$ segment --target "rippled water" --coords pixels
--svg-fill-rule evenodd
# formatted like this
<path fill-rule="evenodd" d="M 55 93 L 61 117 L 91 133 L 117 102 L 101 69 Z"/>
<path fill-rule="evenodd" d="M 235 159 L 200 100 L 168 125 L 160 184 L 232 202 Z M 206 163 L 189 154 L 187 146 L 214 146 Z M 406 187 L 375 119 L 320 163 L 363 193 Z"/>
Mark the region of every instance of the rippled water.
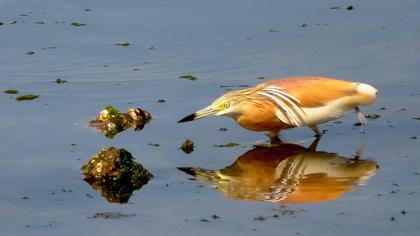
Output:
<path fill-rule="evenodd" d="M 126 1 L 122 2 L 84 1 L 0 1 L 0 68 L 0 90 L 15 88 L 22 94 L 31 93 L 40 95 L 39 100 L 18 102 L 5 93 L 0 95 L 2 143 L 0 147 L 0 187 L 0 235 L 74 235 L 95 234 L 128 235 L 139 234 L 168 235 L 217 234 L 226 235 L 239 234 L 248 235 L 277 233 L 308 235 L 417 235 L 420 230 L 420 168 L 419 155 L 420 121 L 412 118 L 420 116 L 420 46 L 419 1 L 336 1 L 190 1 Z M 261 82 L 258 77 L 272 78 L 307 74 L 328 76 L 370 83 L 380 90 L 380 96 L 374 105 L 362 108 L 365 113 L 379 114 L 381 118 L 368 122 L 363 137 L 353 123 L 357 120 L 352 113 L 339 120 L 344 123 L 330 123 L 319 127 L 328 130 L 315 150 L 307 149 L 313 141 L 310 129 L 295 129 L 282 133 L 282 139 L 293 146 L 267 151 L 273 162 L 259 160 L 262 147 L 253 147 L 266 141 L 264 134 L 243 130 L 227 118 L 215 118 L 177 125 L 177 120 L 206 105 L 228 89 L 222 86 L 255 85 Z M 132 196 L 128 204 L 111 204 L 84 181 L 80 167 L 93 155 L 108 145 L 126 149 L 156 177 Z M 140 107 L 152 113 L 153 119 L 140 133 L 129 129 L 110 140 L 87 125 L 107 103 L 126 111 L 129 107 Z M 188 137 L 195 142 L 195 151 L 188 155 L 178 148 Z M 200 78 L 196 81 L 180 80 L 178 76 L 191 73 Z M 354 162 L 353 155 L 364 145 L 360 162 Z M 241 144 L 230 148 L 214 147 L 229 142 Z M 128 47 L 114 46 L 123 39 L 131 43 Z M 79 27 L 70 26 L 75 20 L 88 25 Z M 57 84 L 52 81 L 58 78 L 66 79 L 67 83 Z M 191 167 L 186 174 L 176 167 Z M 261 182 L 254 182 L 254 175 L 262 177 Z M 345 10 L 352 3 L 355 10 Z M 36 54 L 26 55 L 31 49 Z M 222 133 L 218 128 L 228 128 Z"/>

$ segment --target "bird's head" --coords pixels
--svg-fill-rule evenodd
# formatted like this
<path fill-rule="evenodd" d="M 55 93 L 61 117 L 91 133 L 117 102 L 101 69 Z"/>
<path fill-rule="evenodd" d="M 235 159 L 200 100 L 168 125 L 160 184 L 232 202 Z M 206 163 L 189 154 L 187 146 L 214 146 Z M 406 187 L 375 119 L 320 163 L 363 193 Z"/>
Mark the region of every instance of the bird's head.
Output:
<path fill-rule="evenodd" d="M 239 110 L 241 102 L 246 98 L 247 92 L 251 89 L 246 89 L 230 92 L 222 96 L 217 99 L 210 105 L 193 113 L 178 121 L 180 123 L 195 120 L 214 115 L 217 116 L 235 116 Z"/>

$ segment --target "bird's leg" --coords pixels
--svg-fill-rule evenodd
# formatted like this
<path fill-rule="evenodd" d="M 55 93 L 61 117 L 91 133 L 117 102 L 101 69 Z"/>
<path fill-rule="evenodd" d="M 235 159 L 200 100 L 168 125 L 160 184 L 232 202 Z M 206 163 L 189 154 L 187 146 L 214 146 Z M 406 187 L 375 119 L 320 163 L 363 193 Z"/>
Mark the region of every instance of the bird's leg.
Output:
<path fill-rule="evenodd" d="M 364 114 L 363 114 L 359 108 L 359 107 L 356 106 L 354 109 L 358 120 L 361 125 L 361 133 L 363 133 L 364 132 L 363 128 L 363 124 L 364 126 L 367 122 L 367 121 Z"/>
<path fill-rule="evenodd" d="M 271 144 L 281 143 L 281 141 L 279 137 L 278 138 L 279 131 L 272 131 L 269 133 L 269 137 Z"/>
<path fill-rule="evenodd" d="M 322 135 L 322 133 L 321 133 L 316 125 L 308 127 L 311 128 L 315 133 L 315 137 L 320 138 Z"/>
<path fill-rule="evenodd" d="M 364 115 L 359 108 L 359 107 L 356 106 L 354 109 L 358 120 L 362 125 L 367 123 L 367 121 Z"/>
<path fill-rule="evenodd" d="M 322 137 L 316 137 L 315 139 L 308 148 L 310 151 L 314 151 L 315 153 L 318 144 L 321 138 Z"/>
<path fill-rule="evenodd" d="M 363 132 L 361 135 L 360 144 L 354 156 L 354 160 L 359 160 L 362 155 L 363 152 L 365 147 L 364 137 Z"/>

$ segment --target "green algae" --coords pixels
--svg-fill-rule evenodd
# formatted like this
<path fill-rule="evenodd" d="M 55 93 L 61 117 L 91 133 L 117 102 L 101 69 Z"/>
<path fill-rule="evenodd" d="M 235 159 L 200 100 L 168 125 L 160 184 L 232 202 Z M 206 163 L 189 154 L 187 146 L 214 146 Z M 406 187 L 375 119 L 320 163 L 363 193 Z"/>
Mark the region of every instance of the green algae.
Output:
<path fill-rule="evenodd" d="M 193 81 L 199 79 L 195 76 L 190 74 L 186 75 L 179 76 L 179 78 Z"/>
<path fill-rule="evenodd" d="M 27 94 L 25 95 L 19 96 L 15 98 L 15 100 L 20 101 L 26 101 L 33 100 L 39 98 L 39 95 Z"/>
<path fill-rule="evenodd" d="M 12 89 L 7 89 L 3 91 L 3 93 L 8 94 L 17 94 L 20 92 L 18 90 Z"/>

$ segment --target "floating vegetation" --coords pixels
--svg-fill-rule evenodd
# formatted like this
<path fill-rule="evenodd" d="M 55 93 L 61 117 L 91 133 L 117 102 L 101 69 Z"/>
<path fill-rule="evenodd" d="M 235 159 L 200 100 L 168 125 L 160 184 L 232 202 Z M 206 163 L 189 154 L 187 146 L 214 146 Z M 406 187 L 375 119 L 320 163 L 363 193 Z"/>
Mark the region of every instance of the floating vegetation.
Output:
<path fill-rule="evenodd" d="M 27 94 L 25 95 L 19 96 L 15 98 L 15 100 L 20 101 L 24 101 L 37 99 L 39 96 L 40 95 Z"/>
<path fill-rule="evenodd" d="M 68 81 L 60 78 L 57 78 L 54 82 L 58 84 L 66 83 Z"/>
<path fill-rule="evenodd" d="M 235 147 L 240 145 L 238 143 L 230 142 L 225 144 L 213 145 L 216 147 Z"/>
<path fill-rule="evenodd" d="M 118 219 L 125 218 L 129 217 L 136 216 L 136 214 L 127 214 L 119 212 L 98 212 L 93 215 L 93 216 L 87 218 L 98 219 L 96 218 L 107 219 Z"/>
<path fill-rule="evenodd" d="M 134 191 L 139 189 L 146 184 L 154 176 L 149 172 L 139 163 L 135 162 L 133 156 L 129 152 L 124 149 L 118 149 L 114 147 L 103 148 L 99 153 L 92 156 L 90 160 L 83 164 L 82 169 L 85 181 L 87 182 L 97 191 L 110 202 L 115 203 L 127 203 L 133 192 Z"/>
<path fill-rule="evenodd" d="M 194 151 L 194 142 L 192 140 L 188 139 L 186 140 L 182 143 L 181 147 L 180 147 L 183 152 L 187 154 L 189 154 Z"/>
<path fill-rule="evenodd" d="M 24 54 L 31 55 L 35 54 L 35 52 L 33 51 L 29 51 Z"/>
<path fill-rule="evenodd" d="M 3 93 L 8 94 L 17 94 L 20 92 L 18 90 L 12 89 L 7 89 L 3 91 Z"/>
<path fill-rule="evenodd" d="M 341 8 L 337 6 L 333 6 L 333 7 L 328 8 L 334 10 L 340 9 Z"/>
<path fill-rule="evenodd" d="M 54 46 L 46 46 L 48 47 L 44 47 L 40 48 L 43 50 L 48 49 L 55 49 L 58 47 Z"/>
<path fill-rule="evenodd" d="M 365 115 L 366 118 L 372 120 L 374 120 L 380 118 L 381 116 L 377 114 L 372 113 L 370 114 Z"/>
<path fill-rule="evenodd" d="M 77 21 L 73 22 L 69 25 L 77 27 L 86 26 L 87 24 L 86 23 L 82 23 Z"/>
<path fill-rule="evenodd" d="M 124 40 L 125 41 L 122 41 L 115 43 L 115 45 L 120 46 L 127 47 L 131 44 L 129 42 Z"/>
<path fill-rule="evenodd" d="M 97 118 L 89 122 L 90 126 L 94 127 L 104 133 L 106 137 L 110 138 L 114 138 L 116 134 L 117 134 L 129 128 L 134 128 L 135 131 L 139 131 L 143 129 L 145 124 L 149 122 L 151 118 L 150 113 L 139 108 L 134 108 L 128 109 L 128 113 L 121 113 L 118 109 L 114 107 L 109 105 L 102 110 Z"/>
<path fill-rule="evenodd" d="M 195 76 L 190 74 L 186 75 L 179 76 L 179 78 L 193 81 L 199 79 Z"/>

